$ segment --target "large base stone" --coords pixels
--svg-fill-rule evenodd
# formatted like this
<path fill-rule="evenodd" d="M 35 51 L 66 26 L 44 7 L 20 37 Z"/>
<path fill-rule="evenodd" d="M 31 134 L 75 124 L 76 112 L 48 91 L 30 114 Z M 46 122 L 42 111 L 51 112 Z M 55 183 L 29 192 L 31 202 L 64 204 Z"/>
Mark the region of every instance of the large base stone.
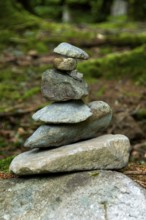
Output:
<path fill-rule="evenodd" d="M 145 220 L 146 218 L 146 190 L 145 190 L 129 178 L 121 173 L 109 171 L 95 171 L 91 172 L 85 172 L 58 176 L 35 178 L 24 178 L 14 179 L 0 180 L 0 219 L 3 220 Z"/>
<path fill-rule="evenodd" d="M 21 154 L 14 158 L 10 166 L 10 170 L 14 173 L 20 175 L 26 175 L 48 173 L 62 172 L 75 171 L 87 170 L 100 169 L 118 169 L 122 168 L 126 166 L 128 162 L 130 149 L 131 149 L 130 145 L 129 140 L 126 136 L 122 135 L 103 135 L 103 136 L 85 141 L 80 142 L 73 144 L 60 147 L 52 150 L 48 150 L 40 151 L 39 149 L 35 149 Z"/>

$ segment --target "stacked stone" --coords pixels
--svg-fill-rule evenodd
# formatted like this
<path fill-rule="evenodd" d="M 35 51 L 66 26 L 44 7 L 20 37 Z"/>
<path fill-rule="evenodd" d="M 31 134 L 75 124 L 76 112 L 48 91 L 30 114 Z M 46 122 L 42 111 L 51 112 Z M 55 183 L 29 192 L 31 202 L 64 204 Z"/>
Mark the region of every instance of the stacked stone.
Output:
<path fill-rule="evenodd" d="M 82 59 L 88 59 L 88 54 L 79 48 L 67 43 L 62 43 L 53 50 L 59 56 L 55 58 L 53 63 L 54 69 L 50 69 L 45 72 L 42 77 L 42 94 L 50 101 L 54 102 L 38 111 L 32 116 L 35 121 L 41 121 L 43 124 L 25 141 L 25 147 L 35 148 L 19 155 L 13 160 L 10 166 L 10 170 L 14 173 L 20 175 L 25 175 L 73 171 L 80 170 L 107 169 L 119 169 L 127 165 L 129 156 L 130 146 L 128 138 L 122 135 L 104 135 L 97 138 L 97 132 L 103 130 L 108 127 L 112 117 L 112 112 L 110 106 L 106 103 L 102 101 L 96 101 L 86 104 L 83 101 L 88 94 L 88 86 L 83 78 L 83 74 L 78 72 L 77 67 L 77 60 Z"/>

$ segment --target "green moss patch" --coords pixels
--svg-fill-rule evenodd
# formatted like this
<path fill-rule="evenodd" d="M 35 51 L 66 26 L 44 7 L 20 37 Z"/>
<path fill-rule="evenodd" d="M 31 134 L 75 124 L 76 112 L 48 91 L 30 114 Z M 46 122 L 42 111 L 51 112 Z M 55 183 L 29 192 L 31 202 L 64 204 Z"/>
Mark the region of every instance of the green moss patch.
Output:
<path fill-rule="evenodd" d="M 126 78 L 130 78 L 141 84 L 145 84 L 146 76 L 146 51 L 145 46 L 134 49 L 134 50 L 127 52 L 112 54 L 100 59 L 92 59 L 88 61 L 83 62 L 79 64 L 79 69 L 82 73 L 83 71 L 87 77 L 97 77 L 95 78 L 103 77 L 107 79 L 115 79 Z"/>
<path fill-rule="evenodd" d="M 0 160 L 0 172 L 8 173 L 9 171 L 9 166 L 14 157 L 15 156 L 10 156 L 12 157 L 9 157 L 5 159 Z"/>

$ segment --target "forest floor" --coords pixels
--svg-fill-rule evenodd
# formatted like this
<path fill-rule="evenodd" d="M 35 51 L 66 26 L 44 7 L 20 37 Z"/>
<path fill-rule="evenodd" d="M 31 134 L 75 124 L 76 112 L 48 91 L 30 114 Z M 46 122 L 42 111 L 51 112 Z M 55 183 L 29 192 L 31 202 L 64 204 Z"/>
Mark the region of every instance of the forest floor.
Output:
<path fill-rule="evenodd" d="M 43 106 L 47 105 L 48 103 L 46 99 L 42 97 L 40 89 L 42 72 L 50 67 L 54 54 L 47 52 L 41 52 L 34 47 L 26 51 L 23 50 L 19 47 L 14 47 L 10 45 L 2 49 L 0 59 L 0 94 L 1 98 L 0 111 L 0 159 L 4 162 L 0 164 L 0 176 L 7 178 L 7 174 L 4 174 L 5 170 L 7 172 L 8 165 L 14 156 L 26 150 L 23 146 L 24 141 L 32 134 L 34 130 L 38 127 L 39 123 L 34 122 L 31 117 L 34 112 Z M 134 81 L 128 76 L 117 79 L 113 77 L 110 79 L 105 79 L 106 72 L 99 78 L 88 75 L 86 77 L 86 71 L 84 75 L 88 83 L 90 92 L 89 101 L 100 100 L 107 102 L 111 107 L 113 111 L 113 119 L 111 124 L 107 130 L 102 133 L 123 134 L 129 137 L 132 146 L 132 150 L 130 158 L 130 163 L 128 169 L 123 171 L 135 178 L 137 182 L 146 187 L 146 137 L 146 89 L 145 84 L 140 84 L 139 81 Z M 101 45 L 102 38 L 100 35 L 100 43 L 95 45 L 90 45 L 84 46 L 86 51 L 90 54 L 91 58 L 95 59 L 105 57 L 107 54 L 122 53 L 126 51 L 131 51 L 132 48 L 126 45 Z"/>

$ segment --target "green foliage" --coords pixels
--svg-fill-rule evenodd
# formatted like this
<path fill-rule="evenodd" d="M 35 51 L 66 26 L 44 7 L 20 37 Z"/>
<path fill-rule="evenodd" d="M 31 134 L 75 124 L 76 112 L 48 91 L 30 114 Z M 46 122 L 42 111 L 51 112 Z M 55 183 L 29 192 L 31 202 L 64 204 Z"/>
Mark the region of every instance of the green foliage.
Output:
<path fill-rule="evenodd" d="M 0 15 L 0 29 L 18 29 L 16 28 L 22 29 L 27 27 L 31 27 L 38 26 L 40 22 L 38 18 L 32 15 L 25 10 L 24 11 L 23 7 L 14 0 L 6 0 L 4 1 L 0 1 L 0 8 L 2 9 Z"/>
<path fill-rule="evenodd" d="M 9 171 L 9 166 L 14 157 L 15 156 L 10 156 L 12 157 L 9 157 L 5 159 L 0 160 L 0 171 L 6 173 L 10 172 Z"/>
<path fill-rule="evenodd" d="M 112 54 L 100 59 L 92 59 L 79 64 L 79 71 L 84 72 L 87 76 L 94 77 L 99 77 L 103 76 L 105 78 L 110 79 L 114 78 L 115 79 L 126 78 L 130 78 L 141 84 L 145 84 L 146 76 L 146 51 L 145 46 L 143 46 L 135 49 L 129 52 L 125 52 L 121 54 Z"/>

